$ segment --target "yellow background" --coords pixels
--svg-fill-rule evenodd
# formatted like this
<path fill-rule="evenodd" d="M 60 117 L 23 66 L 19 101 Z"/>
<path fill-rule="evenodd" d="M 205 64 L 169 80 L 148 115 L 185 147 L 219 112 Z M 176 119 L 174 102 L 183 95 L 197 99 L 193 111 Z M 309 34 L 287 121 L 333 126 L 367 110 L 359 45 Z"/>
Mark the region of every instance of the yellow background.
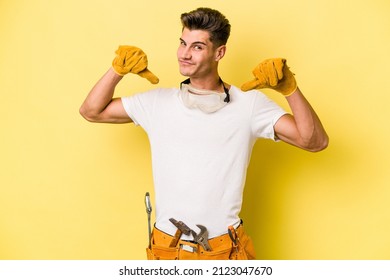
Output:
<path fill-rule="evenodd" d="M 129 44 L 141 47 L 148 55 L 150 69 L 160 77 L 160 86 L 168 87 L 177 86 L 182 79 L 178 72 L 176 54 L 181 28 L 178 15 L 202 5 L 218 9 L 228 17 L 233 27 L 227 53 L 220 66 L 221 75 L 226 82 L 239 85 L 251 78 L 251 71 L 261 60 L 271 57 L 286 57 L 301 88 L 318 113 L 330 136 L 330 147 L 323 152 L 312 154 L 281 143 L 257 141 L 249 167 L 242 215 L 248 232 L 254 238 L 259 259 L 390 259 L 390 167 L 389 95 L 390 5 L 388 0 L 355 1 L 335 0 L 306 0 L 148 1 L 113 0 L 83 1 L 16 0 L 0 2 L 0 62 L 1 124 L 0 153 L 1 158 L 0 193 L 0 259 L 144 259 L 147 242 L 147 225 L 143 199 L 146 191 L 153 192 L 149 145 L 144 131 L 131 125 L 88 124 L 78 113 L 78 109 L 89 90 L 110 66 L 118 44 Z M 156 87 L 136 75 L 126 77 L 118 87 L 116 95 L 121 96 Z M 285 100 L 272 90 L 265 93 L 287 109 Z"/>

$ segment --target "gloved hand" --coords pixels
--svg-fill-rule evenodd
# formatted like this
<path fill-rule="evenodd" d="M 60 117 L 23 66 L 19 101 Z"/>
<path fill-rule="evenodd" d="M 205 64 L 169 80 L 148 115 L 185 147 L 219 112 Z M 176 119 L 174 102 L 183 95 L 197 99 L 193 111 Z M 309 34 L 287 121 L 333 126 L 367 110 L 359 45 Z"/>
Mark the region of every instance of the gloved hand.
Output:
<path fill-rule="evenodd" d="M 148 62 L 146 54 L 140 49 L 136 47 L 132 46 L 120 46 L 115 53 L 117 54 L 112 63 L 113 70 L 119 75 L 123 76 L 128 73 L 132 73 L 137 74 L 142 77 L 145 78 L 153 84 L 157 84 L 159 81 L 158 77 L 154 75 L 151 71 L 148 70 L 147 65 L 148 67 Z"/>
<path fill-rule="evenodd" d="M 253 71 L 254 79 L 243 84 L 241 88 L 244 92 L 252 89 L 271 88 L 281 93 L 285 96 L 288 96 L 295 92 L 297 88 L 297 84 L 293 73 L 289 69 L 286 63 L 286 59 L 280 58 L 274 58 L 265 60 L 258 65 Z"/>

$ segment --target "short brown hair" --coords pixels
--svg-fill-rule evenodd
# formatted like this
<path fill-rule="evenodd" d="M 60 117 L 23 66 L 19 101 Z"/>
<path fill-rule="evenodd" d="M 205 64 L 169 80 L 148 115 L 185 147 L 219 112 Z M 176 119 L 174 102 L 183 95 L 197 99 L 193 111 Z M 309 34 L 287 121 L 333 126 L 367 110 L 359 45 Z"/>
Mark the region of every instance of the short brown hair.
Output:
<path fill-rule="evenodd" d="M 183 13 L 181 16 L 181 20 L 183 28 L 187 28 L 190 30 L 204 30 L 209 32 L 210 36 L 210 41 L 217 47 L 221 46 L 226 44 L 230 34 L 231 25 L 226 17 L 218 11 L 213 9 L 201 7 L 188 13 Z"/>

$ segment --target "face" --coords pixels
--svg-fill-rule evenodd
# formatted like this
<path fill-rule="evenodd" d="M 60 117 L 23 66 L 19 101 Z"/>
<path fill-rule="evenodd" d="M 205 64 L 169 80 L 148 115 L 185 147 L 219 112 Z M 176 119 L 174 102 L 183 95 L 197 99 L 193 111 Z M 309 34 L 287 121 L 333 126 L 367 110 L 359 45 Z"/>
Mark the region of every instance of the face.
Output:
<path fill-rule="evenodd" d="M 218 61 L 223 57 L 225 46 L 221 46 L 216 49 L 210 39 L 209 32 L 202 30 L 190 30 L 185 28 L 180 39 L 180 44 L 177 53 L 180 73 L 184 76 L 195 78 L 201 78 L 205 76 L 213 74 L 217 72 Z"/>

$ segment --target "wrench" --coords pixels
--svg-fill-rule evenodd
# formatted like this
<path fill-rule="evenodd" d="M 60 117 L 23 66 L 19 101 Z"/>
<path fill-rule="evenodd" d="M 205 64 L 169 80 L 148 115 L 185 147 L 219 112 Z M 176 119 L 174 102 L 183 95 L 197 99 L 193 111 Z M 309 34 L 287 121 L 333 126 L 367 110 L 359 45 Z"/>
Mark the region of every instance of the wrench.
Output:
<path fill-rule="evenodd" d="M 195 225 L 201 230 L 199 234 L 195 234 L 197 233 L 192 230 L 191 231 L 192 234 L 195 242 L 202 246 L 205 251 L 211 251 L 211 247 L 208 241 L 208 234 L 207 229 L 205 226 L 201 225 Z"/>
<path fill-rule="evenodd" d="M 201 230 L 199 234 L 198 234 L 193 230 L 189 228 L 186 224 L 181 221 L 177 221 L 173 218 L 169 218 L 170 222 L 172 223 L 178 228 L 172 241 L 170 244 L 170 247 L 175 247 L 180 238 L 183 233 L 187 235 L 191 233 L 196 243 L 202 246 L 205 251 L 211 251 L 211 247 L 208 241 L 208 233 L 206 227 L 202 225 L 197 225 L 197 227 Z"/>

